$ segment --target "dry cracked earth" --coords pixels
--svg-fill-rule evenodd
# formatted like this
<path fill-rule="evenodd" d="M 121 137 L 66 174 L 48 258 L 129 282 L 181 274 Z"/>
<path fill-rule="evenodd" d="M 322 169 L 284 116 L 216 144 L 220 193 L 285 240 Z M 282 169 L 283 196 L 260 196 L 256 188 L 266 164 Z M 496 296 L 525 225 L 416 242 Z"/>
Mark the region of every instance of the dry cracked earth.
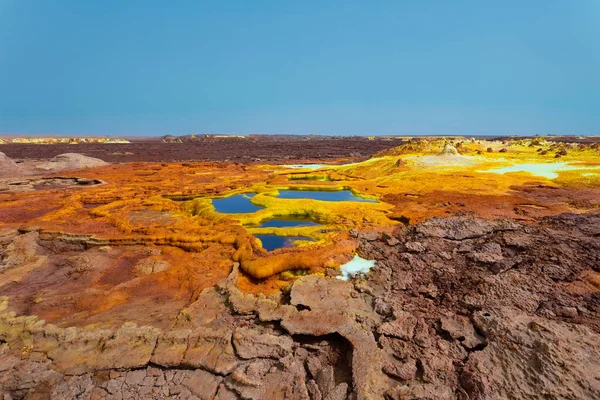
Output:
<path fill-rule="evenodd" d="M 338 269 L 327 268 L 324 274 L 301 276 L 275 292 L 253 293 L 240 289 L 238 282 L 243 272 L 236 261 L 226 274 L 182 304 L 175 320 L 153 326 L 127 322 L 115 327 L 54 325 L 28 312 L 35 307 L 35 297 L 21 303 L 19 312 L 10 309 L 8 298 L 19 299 L 21 283 L 0 285 L 0 315 L 0 399 L 295 399 L 320 400 L 373 399 L 600 399 L 600 212 L 592 210 L 584 213 L 563 213 L 520 221 L 511 218 L 485 219 L 469 212 L 430 218 L 416 224 L 400 223 L 391 230 L 350 230 L 349 235 L 357 244 L 357 255 L 377 262 L 368 274 L 349 281 L 337 280 Z M 88 237 L 49 237 L 34 229 L 5 229 L 0 232 L 0 257 L 6 273 L 12 265 L 34 264 L 40 256 L 68 250 L 110 254 L 111 248 Z M 83 279 L 94 272 L 65 261 L 63 268 L 71 279 Z M 158 271 L 165 266 L 156 263 L 137 267 Z"/>
<path fill-rule="evenodd" d="M 127 324 L 118 329 L 93 331 L 47 325 L 33 317 L 3 315 L 0 376 L 4 398 L 44 398 L 61 399 L 90 398 L 311 399 L 384 398 L 388 399 L 593 398 L 600 397 L 600 320 L 599 309 L 600 215 L 562 215 L 542 219 L 538 227 L 506 221 L 496 222 L 470 217 L 434 218 L 415 226 L 399 226 L 392 234 L 358 233 L 360 255 L 378 260 L 378 267 L 362 281 L 346 282 L 331 277 L 307 276 L 296 280 L 287 291 L 270 296 L 246 294 L 236 287 L 238 265 L 215 287 L 203 290 L 197 300 L 181 312 L 173 328 L 162 330 Z M 31 233 L 15 233 L 23 242 L 31 240 Z"/>

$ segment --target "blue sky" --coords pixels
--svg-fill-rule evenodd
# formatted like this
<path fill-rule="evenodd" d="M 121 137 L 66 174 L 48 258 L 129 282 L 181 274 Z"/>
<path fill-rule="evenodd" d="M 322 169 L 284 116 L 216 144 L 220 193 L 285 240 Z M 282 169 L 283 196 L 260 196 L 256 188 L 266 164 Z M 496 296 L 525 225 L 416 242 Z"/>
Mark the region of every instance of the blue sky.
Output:
<path fill-rule="evenodd" d="M 307 133 L 330 134 L 600 134 L 600 0 L 450 1 L 417 0 L 373 1 L 189 0 L 0 0 L 0 132 L 32 134 L 81 134 L 150 135 L 200 133 Z"/>

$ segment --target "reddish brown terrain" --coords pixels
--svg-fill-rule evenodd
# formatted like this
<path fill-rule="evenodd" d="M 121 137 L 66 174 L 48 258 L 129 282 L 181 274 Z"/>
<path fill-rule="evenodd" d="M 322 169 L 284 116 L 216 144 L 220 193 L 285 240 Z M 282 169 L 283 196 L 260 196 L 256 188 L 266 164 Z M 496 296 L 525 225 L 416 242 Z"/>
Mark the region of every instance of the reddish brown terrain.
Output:
<path fill-rule="evenodd" d="M 600 399 L 600 150 L 597 140 L 545 140 L 537 138 L 392 140 L 360 138 L 270 137 L 232 138 L 167 138 L 163 141 L 116 144 L 1 144 L 5 172 L 0 181 L 0 395 L 5 399 L 279 399 L 333 400 L 360 399 Z M 371 202 L 278 198 L 282 191 L 291 189 L 349 191 Z M 239 214 L 216 212 L 214 199 L 250 193 L 257 211 Z M 267 251 L 256 236 L 268 234 L 310 238 L 295 246 Z M 376 262 L 373 268 L 346 281 L 337 278 L 354 255 Z M 263 228 L 261 222 L 290 217 L 310 219 L 316 226 Z M 300 162 L 323 165 L 301 168 L 280 165 Z"/>
<path fill-rule="evenodd" d="M 1 147 L 1 151 L 14 160 L 29 159 L 47 159 L 63 153 L 69 153 L 75 150 L 79 153 L 113 163 L 141 161 L 154 162 L 195 161 L 223 161 L 227 160 L 235 162 L 305 160 L 309 159 L 366 158 L 379 151 L 402 144 L 402 139 L 389 139 L 360 137 L 250 136 L 245 138 L 232 137 L 218 138 L 210 137 L 186 140 L 178 142 L 168 138 L 162 140 L 132 139 L 130 143 L 109 144 L 101 143 L 82 143 L 77 145 L 65 144 L 40 145 L 36 144 L 6 144 Z"/>

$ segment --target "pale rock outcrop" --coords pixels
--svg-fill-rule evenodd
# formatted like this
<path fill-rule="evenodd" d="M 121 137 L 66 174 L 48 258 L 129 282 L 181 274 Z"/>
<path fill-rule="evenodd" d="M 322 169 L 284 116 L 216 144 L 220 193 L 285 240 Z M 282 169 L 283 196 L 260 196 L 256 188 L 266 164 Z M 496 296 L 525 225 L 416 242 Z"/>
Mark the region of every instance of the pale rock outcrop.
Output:
<path fill-rule="evenodd" d="M 21 167 L 15 162 L 7 156 L 4 153 L 0 152 L 0 178 L 11 178 L 18 177 L 23 175 L 23 171 Z"/>
<path fill-rule="evenodd" d="M 44 171 L 55 171 L 90 168 L 105 166 L 109 164 L 100 159 L 86 156 L 78 153 L 63 153 L 45 162 L 40 163 L 36 165 L 36 169 Z"/>

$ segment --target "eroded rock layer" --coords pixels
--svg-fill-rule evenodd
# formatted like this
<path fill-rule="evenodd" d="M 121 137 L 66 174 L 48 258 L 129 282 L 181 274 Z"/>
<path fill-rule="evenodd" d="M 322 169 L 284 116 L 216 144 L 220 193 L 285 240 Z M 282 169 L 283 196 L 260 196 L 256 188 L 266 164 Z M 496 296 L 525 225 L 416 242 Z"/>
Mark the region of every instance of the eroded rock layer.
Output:
<path fill-rule="evenodd" d="M 8 300 L 4 300 L 0 325 L 2 389 L 16 399 L 35 393 L 56 398 L 146 398 L 296 398 L 300 399 L 391 398 L 538 398 L 540 392 L 555 398 L 591 399 L 599 397 L 600 327 L 598 284 L 600 280 L 600 215 L 563 215 L 543 219 L 537 227 L 510 222 L 498 223 L 466 217 L 437 218 L 412 227 L 397 228 L 393 233 L 360 239 L 359 255 L 379 260 L 376 268 L 364 279 L 346 282 L 330 277 L 306 276 L 295 281 L 286 291 L 268 296 L 248 294 L 237 288 L 238 266 L 213 288 L 204 289 L 187 307 L 182 308 L 171 325 L 160 328 L 125 323 L 113 329 L 63 328 L 6 310 Z"/>

